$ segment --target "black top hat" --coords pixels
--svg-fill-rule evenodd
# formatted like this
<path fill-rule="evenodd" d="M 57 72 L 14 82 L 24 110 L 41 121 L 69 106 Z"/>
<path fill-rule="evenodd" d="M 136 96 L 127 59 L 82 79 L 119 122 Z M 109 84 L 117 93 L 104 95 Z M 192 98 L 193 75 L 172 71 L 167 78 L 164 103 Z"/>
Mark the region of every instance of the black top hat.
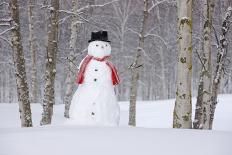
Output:
<path fill-rule="evenodd" d="M 87 41 L 89 42 L 96 41 L 101 41 L 110 42 L 108 39 L 108 35 L 107 31 L 100 31 L 96 32 L 92 32 L 91 35 L 91 40 Z"/>

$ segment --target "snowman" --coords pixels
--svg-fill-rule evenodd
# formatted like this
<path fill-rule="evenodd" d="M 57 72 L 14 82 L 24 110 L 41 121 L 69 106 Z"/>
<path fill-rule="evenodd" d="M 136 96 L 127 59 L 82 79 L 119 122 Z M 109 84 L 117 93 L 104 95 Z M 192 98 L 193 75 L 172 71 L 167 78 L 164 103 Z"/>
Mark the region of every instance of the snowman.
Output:
<path fill-rule="evenodd" d="M 111 48 L 110 41 L 108 41 L 108 36 L 107 31 L 101 31 L 97 32 L 92 32 L 88 47 L 88 53 L 79 66 L 79 70 L 76 81 L 78 85 L 78 88 L 74 94 L 71 102 L 70 113 L 70 120 L 76 124 L 85 125 L 95 125 L 116 126 L 119 124 L 120 114 L 120 110 L 115 93 L 114 88 L 120 81 L 116 69 L 112 63 L 108 59 L 111 53 Z"/>

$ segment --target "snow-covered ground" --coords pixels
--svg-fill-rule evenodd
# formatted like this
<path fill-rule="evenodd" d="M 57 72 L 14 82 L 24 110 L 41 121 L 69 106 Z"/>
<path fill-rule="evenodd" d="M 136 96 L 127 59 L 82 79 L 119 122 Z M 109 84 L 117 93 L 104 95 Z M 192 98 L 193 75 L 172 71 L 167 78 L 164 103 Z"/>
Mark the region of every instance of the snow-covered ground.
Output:
<path fill-rule="evenodd" d="M 20 124 L 18 108 L 18 104 L 0 104 L 0 155 L 59 155 L 74 155 L 78 154 L 85 155 L 122 155 L 126 154 L 137 155 L 147 155 L 151 154 L 166 155 L 222 155 L 232 155 L 232 150 L 231 146 L 232 142 L 232 95 L 220 95 L 216 112 L 213 131 L 191 130 L 171 129 L 172 123 L 172 113 L 174 105 L 174 100 L 152 101 L 144 101 L 138 102 L 137 109 L 137 128 L 127 126 L 128 120 L 128 102 L 120 102 L 121 114 L 120 127 L 91 127 L 66 125 L 63 115 L 64 105 L 55 105 L 54 110 L 53 125 L 40 127 L 39 122 L 41 118 L 41 106 L 38 104 L 32 104 L 33 123 L 35 127 L 31 128 L 20 128 Z M 195 103 L 195 98 L 192 103 Z"/>

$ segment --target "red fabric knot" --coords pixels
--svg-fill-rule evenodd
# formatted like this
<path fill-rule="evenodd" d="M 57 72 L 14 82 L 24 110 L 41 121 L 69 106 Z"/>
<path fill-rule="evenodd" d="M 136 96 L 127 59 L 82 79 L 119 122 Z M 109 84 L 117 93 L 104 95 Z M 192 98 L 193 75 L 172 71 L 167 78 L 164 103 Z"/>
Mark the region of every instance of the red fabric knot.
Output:
<path fill-rule="evenodd" d="M 111 62 L 107 61 L 107 59 L 111 56 L 105 56 L 102 58 L 98 58 L 88 55 L 84 58 L 84 59 L 82 63 L 79 71 L 77 75 L 76 83 L 78 84 L 82 84 L 84 81 L 84 76 L 86 68 L 89 63 L 92 59 L 103 62 L 104 60 L 106 63 L 106 64 L 111 70 L 112 75 L 111 76 L 112 80 L 112 84 L 115 85 L 119 84 L 120 81 L 117 71 L 115 67 Z"/>

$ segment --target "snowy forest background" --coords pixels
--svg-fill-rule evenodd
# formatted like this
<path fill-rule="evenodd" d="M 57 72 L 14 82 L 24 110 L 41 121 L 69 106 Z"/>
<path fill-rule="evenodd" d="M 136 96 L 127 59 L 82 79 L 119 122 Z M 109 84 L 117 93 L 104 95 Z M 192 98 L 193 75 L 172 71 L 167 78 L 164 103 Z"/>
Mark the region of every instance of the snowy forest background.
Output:
<path fill-rule="evenodd" d="M 121 82 L 116 88 L 119 101 L 129 100 L 131 75 L 128 69 L 134 59 L 139 40 L 138 33 L 140 29 L 141 21 L 143 14 L 143 0 L 117 0 L 113 1 L 101 0 L 78 0 L 78 8 L 82 9 L 78 16 L 77 29 L 77 37 L 75 53 L 76 59 L 73 61 L 77 66 L 87 53 L 86 49 L 92 31 L 107 30 L 109 34 L 109 40 L 111 40 L 112 52 L 112 61 L 118 69 L 121 78 Z M 177 56 L 178 52 L 177 41 L 177 8 L 175 0 L 167 0 L 150 11 L 148 22 L 145 34 L 147 36 L 145 40 L 144 51 L 144 62 L 141 77 L 139 78 L 138 95 L 137 100 L 153 100 L 175 98 L 177 70 Z M 9 25 L 3 21 L 9 19 L 9 15 L 8 0 L 2 0 L 0 3 L 0 103 L 17 103 L 17 91 L 12 54 L 12 49 L 10 46 L 10 34 Z M 69 69 L 70 60 L 68 59 L 70 52 L 71 18 L 72 0 L 62 0 L 60 3 L 59 26 L 58 33 L 59 37 L 57 59 L 57 72 L 55 82 L 55 104 L 62 104 L 66 88 L 66 79 Z M 46 8 L 51 2 L 42 0 L 35 0 L 34 11 L 33 13 L 34 37 L 36 45 L 36 60 L 37 82 L 38 91 L 37 102 L 42 103 L 44 87 L 45 64 L 47 40 L 47 26 L 49 10 Z M 193 0 L 193 68 L 192 84 L 193 96 L 197 95 L 199 76 L 201 68 L 201 64 L 197 56 L 196 51 L 201 55 L 202 49 L 202 23 L 204 18 L 202 10 L 203 4 L 201 0 Z M 23 0 L 19 0 L 21 31 L 24 56 L 25 56 L 27 77 L 30 89 L 32 81 L 32 63 L 31 54 L 29 50 L 28 4 L 28 2 Z M 228 6 L 231 0 L 216 0 L 213 18 L 213 26 L 218 33 L 220 32 L 222 20 Z M 232 64 L 227 60 L 227 73 L 221 81 L 220 93 L 232 93 L 232 74 L 230 71 Z M 213 35 L 212 48 L 212 68 L 215 69 L 216 61 L 216 43 L 215 38 Z M 228 34 L 229 45 L 227 59 L 231 61 L 232 51 L 231 45 L 232 35 L 231 30 Z M 75 75 L 77 70 L 75 65 L 71 70 Z M 151 0 L 148 5 L 152 7 Z M 90 5 L 96 5 L 93 7 L 87 7 Z"/>

